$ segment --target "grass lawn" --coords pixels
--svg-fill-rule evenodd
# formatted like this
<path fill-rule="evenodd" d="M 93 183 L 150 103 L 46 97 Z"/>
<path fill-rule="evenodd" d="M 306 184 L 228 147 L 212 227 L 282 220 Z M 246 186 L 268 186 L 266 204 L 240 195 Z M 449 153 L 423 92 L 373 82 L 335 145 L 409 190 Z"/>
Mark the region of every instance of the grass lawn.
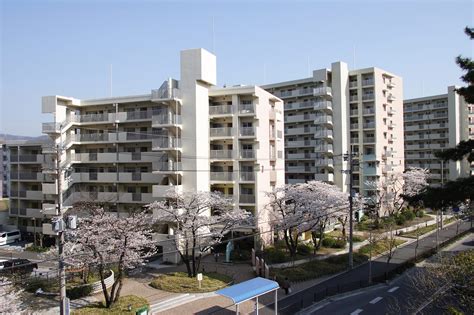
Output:
<path fill-rule="evenodd" d="M 358 253 L 365 255 L 369 255 L 370 250 L 372 247 L 372 256 L 380 254 L 389 250 L 390 246 L 390 243 L 388 239 L 381 239 L 383 240 L 376 241 L 375 244 L 369 244 L 365 245 L 360 248 L 359 247 Z M 405 240 L 395 239 L 395 247 L 397 247 L 402 244 L 406 242 Z"/>
<path fill-rule="evenodd" d="M 354 242 L 360 242 L 364 241 L 368 238 L 366 235 L 366 233 L 362 233 L 358 232 L 360 233 L 354 233 L 353 236 Z M 342 232 L 339 230 L 334 230 L 332 231 L 324 234 L 327 236 L 329 236 L 335 238 L 342 238 Z M 346 237 L 349 237 L 348 231 L 346 231 Z"/>
<path fill-rule="evenodd" d="M 434 218 L 430 216 L 425 214 L 423 217 L 416 217 L 412 220 L 408 221 L 401 225 L 394 225 L 395 229 L 399 229 L 411 226 L 425 222 L 433 219 Z M 355 225 L 356 230 L 359 231 L 367 231 L 371 230 L 369 228 L 370 220 L 365 220 L 367 221 L 360 222 Z M 384 232 L 388 230 L 384 229 L 380 228 L 382 229 L 373 229 L 373 231 L 380 232 Z"/>
<path fill-rule="evenodd" d="M 216 273 L 209 273 L 203 274 L 203 279 L 201 283 L 201 289 L 199 289 L 198 282 L 195 277 L 188 277 L 187 273 L 183 272 L 174 272 L 176 273 L 164 274 L 157 277 L 149 284 L 154 288 L 169 292 L 182 293 L 196 293 L 211 292 L 227 286 L 232 280 L 232 278 L 228 276 Z"/>
<path fill-rule="evenodd" d="M 144 298 L 132 295 L 124 296 L 119 298 L 118 302 L 114 304 L 111 308 L 105 308 L 103 302 L 101 303 L 94 304 L 72 311 L 72 314 L 76 315 L 91 314 L 136 314 L 136 310 L 144 306 L 149 306 L 148 301 Z M 131 311 L 128 311 L 128 306 L 131 305 Z"/>
<path fill-rule="evenodd" d="M 276 276 L 278 281 L 280 281 L 286 278 L 291 282 L 305 281 L 337 273 L 342 271 L 348 268 L 348 257 L 347 253 L 342 255 L 334 256 L 321 260 L 314 260 L 294 267 L 282 268 L 271 268 L 271 274 Z M 359 253 L 354 253 L 354 265 L 358 265 L 368 260 L 368 257 Z"/>
<path fill-rule="evenodd" d="M 401 234 L 401 236 L 409 238 L 413 238 L 416 239 L 418 233 L 419 237 L 420 236 L 435 230 L 436 228 L 436 224 L 432 224 L 424 227 L 419 228 L 418 230 L 414 230 L 407 233 Z M 443 220 L 443 224 L 448 224 L 456 220 L 456 218 L 454 217 L 453 217 Z"/>

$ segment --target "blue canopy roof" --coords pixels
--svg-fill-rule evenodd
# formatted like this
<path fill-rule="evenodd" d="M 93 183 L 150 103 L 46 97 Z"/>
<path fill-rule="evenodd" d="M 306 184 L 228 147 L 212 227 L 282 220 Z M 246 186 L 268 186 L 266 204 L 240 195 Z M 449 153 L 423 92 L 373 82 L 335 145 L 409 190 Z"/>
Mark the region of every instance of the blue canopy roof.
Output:
<path fill-rule="evenodd" d="M 216 291 L 217 294 L 227 297 L 233 300 L 234 303 L 237 304 L 250 299 L 279 288 L 279 284 L 274 281 L 259 277 L 252 279 L 232 286 Z"/>

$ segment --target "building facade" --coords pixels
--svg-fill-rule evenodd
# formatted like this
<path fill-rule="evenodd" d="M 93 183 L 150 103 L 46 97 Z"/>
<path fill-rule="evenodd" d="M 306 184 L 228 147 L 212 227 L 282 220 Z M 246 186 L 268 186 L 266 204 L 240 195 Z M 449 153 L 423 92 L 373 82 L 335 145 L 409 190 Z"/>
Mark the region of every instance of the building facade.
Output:
<path fill-rule="evenodd" d="M 365 185 L 368 181 L 378 181 L 391 172 L 404 171 L 403 158 L 404 154 L 403 137 L 403 101 L 402 78 L 379 68 L 369 68 L 349 71 L 347 64 L 340 62 L 331 64 L 331 69 L 322 69 L 313 71 L 313 76 L 309 78 L 266 85 L 262 87 L 284 100 L 285 132 L 285 153 L 286 183 L 296 183 L 311 180 L 319 180 L 333 183 L 344 191 L 348 191 L 350 175 L 352 176 L 354 190 L 362 195 L 369 196 L 373 194 L 373 186 Z M 350 151 L 354 154 L 354 158 L 359 162 L 354 168 L 352 175 L 342 172 L 349 169 L 348 163 L 342 156 Z"/>
<path fill-rule="evenodd" d="M 3 139 L 0 138 L 0 198 L 8 198 L 8 187 L 9 183 L 8 172 L 8 159 L 6 145 Z"/>
<path fill-rule="evenodd" d="M 161 87 L 148 94 L 100 99 L 84 100 L 61 96 L 47 96 L 42 99 L 42 112 L 52 114 L 51 122 L 43 124 L 43 132 L 49 135 L 56 145 L 61 148 L 60 161 L 62 171 L 61 204 L 66 207 L 81 201 L 93 201 L 103 203 L 109 210 L 124 214 L 130 210 L 164 198 L 171 192 L 220 191 L 234 200 L 235 206 L 249 210 L 258 218 L 257 229 L 268 229 L 267 208 L 268 199 L 265 193 L 284 183 L 283 104 L 281 100 L 257 86 L 216 87 L 216 56 L 202 49 L 192 49 L 181 52 L 181 77 L 179 81 L 171 79 L 165 81 Z M 43 185 L 43 189 L 53 187 Z"/>
<path fill-rule="evenodd" d="M 463 97 L 456 93 L 454 86 L 449 86 L 446 94 L 404 100 L 405 150 L 405 168 L 418 167 L 429 169 L 431 174 L 429 180 L 431 184 L 438 185 L 448 180 L 454 180 L 459 177 L 469 176 L 472 167 L 465 161 L 444 162 L 435 157 L 435 153 L 446 149 L 455 147 L 461 140 L 474 139 L 474 108 L 466 103 Z"/>

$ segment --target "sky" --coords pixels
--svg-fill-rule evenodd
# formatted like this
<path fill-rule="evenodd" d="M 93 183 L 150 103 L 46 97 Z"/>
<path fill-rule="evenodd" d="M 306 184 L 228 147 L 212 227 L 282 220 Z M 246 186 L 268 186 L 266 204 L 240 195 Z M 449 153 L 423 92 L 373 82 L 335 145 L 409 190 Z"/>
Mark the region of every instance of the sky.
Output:
<path fill-rule="evenodd" d="M 307 77 L 313 69 L 329 68 L 333 61 L 346 61 L 351 69 L 375 66 L 401 76 L 404 82 L 404 99 L 446 93 L 447 86 L 463 84 L 458 78 L 463 74 L 453 61 L 457 55 L 473 56 L 473 44 L 463 32 L 465 26 L 474 26 L 474 6 L 472 1 L 457 0 L 445 1 L 428 0 L 398 1 L 225 1 L 113 1 L 109 0 L 81 1 L 46 1 L 0 0 L 0 133 L 35 136 L 41 135 L 41 123 L 54 120 L 51 114 L 41 114 L 41 97 L 47 95 L 62 95 L 83 99 L 122 95 L 145 94 L 158 87 L 169 77 L 179 79 L 179 50 L 202 47 L 216 54 L 218 85 L 249 84 L 264 84 Z"/>

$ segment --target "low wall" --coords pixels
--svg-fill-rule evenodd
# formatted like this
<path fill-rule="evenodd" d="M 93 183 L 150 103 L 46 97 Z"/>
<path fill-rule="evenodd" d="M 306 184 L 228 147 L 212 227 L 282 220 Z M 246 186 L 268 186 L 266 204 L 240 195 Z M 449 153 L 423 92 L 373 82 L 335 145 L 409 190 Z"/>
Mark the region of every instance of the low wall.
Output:
<path fill-rule="evenodd" d="M 92 290 L 91 294 L 95 294 L 101 292 L 102 292 L 102 285 L 100 280 L 91 284 L 87 284 L 91 286 Z M 107 288 L 110 288 L 113 284 L 115 279 L 114 278 L 114 272 L 111 270 L 110 269 L 111 274 L 110 276 L 104 279 L 105 284 Z"/>

